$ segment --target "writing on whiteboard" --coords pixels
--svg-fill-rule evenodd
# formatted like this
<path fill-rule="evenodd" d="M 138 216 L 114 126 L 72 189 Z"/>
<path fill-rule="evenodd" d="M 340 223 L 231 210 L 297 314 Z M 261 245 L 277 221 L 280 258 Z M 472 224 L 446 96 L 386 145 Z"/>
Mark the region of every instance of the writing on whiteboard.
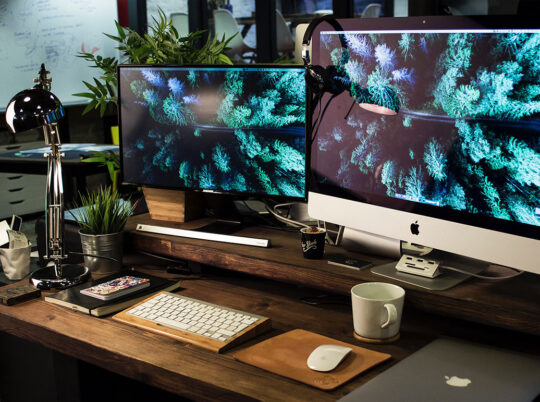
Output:
<path fill-rule="evenodd" d="M 33 79 L 37 74 L 41 63 L 45 63 L 47 70 L 51 72 L 52 82 L 52 92 L 66 105 L 86 102 L 85 98 L 73 97 L 73 93 L 87 91 L 82 81 L 92 81 L 92 77 L 99 73 L 84 60 L 76 57 L 77 53 L 83 51 L 100 54 L 105 57 L 116 56 L 115 43 L 102 33 L 116 33 L 114 21 L 118 19 L 116 1 L 104 0 L 0 0 L 0 111 L 4 111 L 11 97 L 20 91 L 33 86 Z"/>

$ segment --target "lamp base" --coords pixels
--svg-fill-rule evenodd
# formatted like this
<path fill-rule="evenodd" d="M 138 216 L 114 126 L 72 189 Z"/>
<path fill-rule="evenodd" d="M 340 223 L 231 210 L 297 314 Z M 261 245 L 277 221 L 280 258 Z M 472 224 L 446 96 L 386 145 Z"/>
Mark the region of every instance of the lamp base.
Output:
<path fill-rule="evenodd" d="M 90 273 L 87 267 L 76 265 L 62 265 L 62 277 L 56 276 L 55 266 L 48 266 L 33 272 L 30 278 L 30 282 L 39 289 L 65 289 L 79 284 L 84 282 L 89 278 Z"/>

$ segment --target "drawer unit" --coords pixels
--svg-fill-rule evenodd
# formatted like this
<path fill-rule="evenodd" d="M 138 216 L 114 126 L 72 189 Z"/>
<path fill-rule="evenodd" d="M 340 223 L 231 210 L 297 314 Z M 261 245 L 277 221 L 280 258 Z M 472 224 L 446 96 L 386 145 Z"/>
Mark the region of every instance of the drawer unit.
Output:
<path fill-rule="evenodd" d="M 0 173 L 0 218 L 7 218 L 14 214 L 21 215 L 43 211 L 44 213 L 45 205 L 45 197 L 46 175 L 18 175 L 10 173 Z"/>
<path fill-rule="evenodd" d="M 45 198 L 46 176 L 42 175 L 0 172 L 0 219 L 9 218 L 12 214 L 21 215 L 45 211 Z M 0 153 L 16 152 L 20 150 L 36 148 L 43 146 L 43 142 L 33 142 L 31 143 L 13 144 L 0 146 Z"/>
<path fill-rule="evenodd" d="M 17 173 L 0 173 L 0 188 L 2 192 L 6 191 L 10 192 L 10 191 L 33 188 L 35 192 L 38 187 L 44 193 L 46 186 L 46 176 L 44 175 L 23 174 Z"/>

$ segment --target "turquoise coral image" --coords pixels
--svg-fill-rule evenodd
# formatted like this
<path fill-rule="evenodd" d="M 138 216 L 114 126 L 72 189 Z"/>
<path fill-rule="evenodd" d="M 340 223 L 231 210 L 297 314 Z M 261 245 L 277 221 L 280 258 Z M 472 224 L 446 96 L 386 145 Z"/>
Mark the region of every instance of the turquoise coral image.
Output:
<path fill-rule="evenodd" d="M 341 42 L 335 31 L 321 33 L 319 62 L 330 73 L 332 79 L 348 89 L 332 98 L 318 127 L 312 135 L 311 160 L 314 187 L 339 196 L 386 205 L 422 204 L 424 208 L 436 208 L 460 219 L 487 219 L 517 222 L 540 227 L 540 33 L 531 31 L 486 32 L 374 32 L 346 31 Z M 382 105 L 395 111 L 396 115 L 380 114 L 358 107 L 365 102 Z M 469 213 L 468 218 L 463 218 L 462 212 Z M 343 40 L 347 48 L 341 49 Z"/>
<path fill-rule="evenodd" d="M 133 183 L 185 189 L 207 190 L 247 194 L 305 198 L 305 82 L 302 67 L 259 67 L 251 68 L 229 67 L 177 67 L 125 66 L 120 69 L 120 97 L 124 180 Z"/>

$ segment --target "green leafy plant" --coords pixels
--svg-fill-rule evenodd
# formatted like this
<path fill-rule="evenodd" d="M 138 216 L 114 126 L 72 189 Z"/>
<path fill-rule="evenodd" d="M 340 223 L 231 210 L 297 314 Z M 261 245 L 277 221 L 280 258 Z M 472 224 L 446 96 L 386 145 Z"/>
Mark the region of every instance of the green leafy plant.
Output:
<path fill-rule="evenodd" d="M 128 218 L 132 215 L 136 205 L 122 199 L 117 191 L 108 186 L 106 187 L 100 187 L 98 191 L 93 193 L 89 193 L 86 195 L 80 194 L 80 204 L 75 206 L 80 209 L 77 214 L 71 214 L 79 225 L 81 233 L 95 235 L 117 233 L 123 231 Z"/>
<path fill-rule="evenodd" d="M 93 156 L 82 160 L 83 162 L 94 163 L 100 163 L 100 166 L 106 166 L 108 170 L 112 185 L 113 190 L 117 189 L 117 184 L 118 174 L 117 174 L 120 169 L 120 158 L 119 154 L 111 150 L 106 151 L 89 151 Z"/>
<path fill-rule="evenodd" d="M 153 18 L 153 25 L 149 27 L 149 32 L 141 36 L 132 29 L 123 27 L 116 21 L 117 35 L 104 34 L 109 38 L 118 43 L 117 48 L 121 53 L 120 61 L 125 64 L 233 64 L 225 52 L 228 50 L 227 46 L 232 37 L 227 39 L 209 36 L 206 42 L 201 47 L 200 42 L 205 31 L 194 32 L 185 37 L 180 37 L 177 31 L 162 10 L 158 10 L 159 18 Z M 99 109 L 100 115 L 104 115 L 108 105 L 117 104 L 117 66 L 119 62 L 115 57 L 104 57 L 90 53 L 80 52 L 77 56 L 93 64 L 91 67 L 101 70 L 101 74 L 90 83 L 83 81 L 89 92 L 77 93 L 73 96 L 88 98 L 90 102 L 83 111 L 83 115 L 94 109 Z"/>

